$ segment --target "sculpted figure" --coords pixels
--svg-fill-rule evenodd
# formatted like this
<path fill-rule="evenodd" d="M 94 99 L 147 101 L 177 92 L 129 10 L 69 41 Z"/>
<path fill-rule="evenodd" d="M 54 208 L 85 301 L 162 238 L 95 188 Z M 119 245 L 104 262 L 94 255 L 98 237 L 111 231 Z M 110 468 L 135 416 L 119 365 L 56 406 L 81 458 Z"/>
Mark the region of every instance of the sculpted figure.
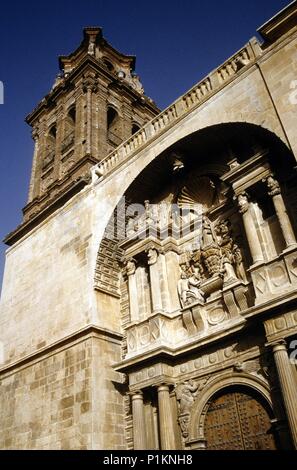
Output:
<path fill-rule="evenodd" d="M 239 279 L 245 282 L 247 281 L 245 271 L 243 266 L 242 257 L 241 251 L 237 244 L 234 244 L 233 250 L 233 254 L 235 265 L 235 271 L 238 278 Z"/>
<path fill-rule="evenodd" d="M 148 265 L 152 265 L 156 263 L 158 256 L 158 251 L 154 248 L 150 248 L 147 253 L 148 261 Z"/>
<path fill-rule="evenodd" d="M 176 391 L 176 395 L 177 399 L 179 402 L 179 413 L 182 414 L 190 413 L 191 408 L 195 400 L 195 393 L 198 389 L 198 383 L 191 380 L 187 381 L 189 382 L 185 382 L 177 387 Z"/>
<path fill-rule="evenodd" d="M 180 280 L 178 282 L 178 292 L 181 304 L 183 308 L 189 305 L 197 300 L 204 302 L 204 296 L 203 292 L 199 289 L 200 281 L 195 274 L 194 274 L 188 278 L 186 273 L 182 271 Z"/>
<path fill-rule="evenodd" d="M 134 274 L 136 270 L 136 264 L 134 260 L 133 259 L 129 259 L 128 261 L 127 259 L 126 266 L 126 272 L 128 276 Z"/>
<path fill-rule="evenodd" d="M 248 210 L 249 206 L 248 198 L 246 194 L 244 193 L 240 193 L 238 197 L 238 201 L 239 211 L 242 213 L 246 212 Z"/>
<path fill-rule="evenodd" d="M 205 216 L 203 216 L 202 221 L 202 235 L 203 247 L 210 245 L 215 242 L 215 238 L 210 220 Z"/>

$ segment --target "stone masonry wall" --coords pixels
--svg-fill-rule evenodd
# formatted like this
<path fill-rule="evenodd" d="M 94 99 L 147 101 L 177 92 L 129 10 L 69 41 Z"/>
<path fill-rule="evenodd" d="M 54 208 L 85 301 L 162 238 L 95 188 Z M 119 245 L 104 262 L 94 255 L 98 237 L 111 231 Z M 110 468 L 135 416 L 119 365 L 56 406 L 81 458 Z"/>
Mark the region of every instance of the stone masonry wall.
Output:
<path fill-rule="evenodd" d="M 0 449 L 65 449 L 122 448 L 124 437 L 123 427 L 118 423 L 123 422 L 123 399 L 110 380 L 117 380 L 117 374 L 111 370 L 111 364 L 120 353 L 120 346 L 115 342 L 93 336 L 82 339 L 44 357 L 0 375 Z M 105 373 L 105 366 L 109 366 L 110 372 Z M 95 438 L 99 433 L 101 438 Z"/>

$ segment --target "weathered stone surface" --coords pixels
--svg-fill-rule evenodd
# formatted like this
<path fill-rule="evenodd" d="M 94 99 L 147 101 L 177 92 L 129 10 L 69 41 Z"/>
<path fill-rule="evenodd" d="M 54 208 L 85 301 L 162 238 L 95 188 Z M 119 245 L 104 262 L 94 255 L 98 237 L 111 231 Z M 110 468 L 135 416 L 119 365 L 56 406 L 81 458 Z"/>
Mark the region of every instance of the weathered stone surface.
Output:
<path fill-rule="evenodd" d="M 270 349 L 265 353 L 265 344 L 285 338 L 291 340 L 297 332 L 296 299 L 297 268 L 296 225 L 296 177 L 293 170 L 297 156 L 296 103 L 293 96 L 296 71 L 297 28 L 286 18 L 291 8 L 281 14 L 283 31 L 261 45 L 254 39 L 157 117 L 155 105 L 145 98 L 138 80 L 130 75 L 131 58 L 113 51 L 115 64 L 125 67 L 127 82 L 121 85 L 101 52 L 110 46 L 101 41 L 101 29 L 89 27 L 85 32 L 85 40 L 75 54 L 61 60 L 65 70 L 63 103 L 59 102 L 59 79 L 50 96 L 58 105 L 49 110 L 46 99 L 28 118 L 33 125 L 36 144 L 30 189 L 30 202 L 25 211 L 25 224 L 6 240 L 12 245 L 7 252 L 1 300 L 0 329 L 0 449 L 130 449 L 134 447 L 206 449 L 204 422 L 215 395 L 226 387 L 235 401 L 242 396 L 255 400 L 247 414 L 260 409 L 263 435 L 271 432 L 264 426 L 272 420 L 282 449 L 290 446 L 289 428 L 296 417 L 286 420 L 285 410 L 293 412 L 288 400 L 293 381 L 281 386 L 286 392 L 285 409 Z M 171 203 L 192 209 L 184 218 L 192 231 L 178 236 L 172 213 L 167 234 L 160 213 L 155 213 L 148 198 L 168 209 Z M 113 225 L 116 206 L 124 195 L 126 207 L 130 202 L 143 204 L 143 213 L 137 218 L 123 216 Z M 107 106 L 122 108 L 121 128 L 109 127 Z M 75 101 L 75 129 L 71 129 L 69 110 Z M 272 441 L 256 441 L 250 437 L 253 446 L 272 446 Z M 50 133 L 56 140 L 55 154 L 49 152 Z M 282 371 L 290 369 L 283 345 Z M 134 120 L 144 126 L 130 138 Z M 138 401 L 132 417 L 131 393 Z M 85 181 L 74 188 L 74 180 L 83 176 Z M 195 218 L 194 204 L 199 206 L 199 224 Z M 85 60 L 85 69 L 75 66 L 80 60 Z M 69 76 L 76 86 L 68 90 Z M 115 149 L 119 139 L 129 138 Z M 112 238 L 112 227 L 120 231 Z M 43 115 L 37 124 L 38 111 Z M 277 18 L 273 28 L 279 29 Z M 46 205 L 48 212 L 41 214 Z"/>

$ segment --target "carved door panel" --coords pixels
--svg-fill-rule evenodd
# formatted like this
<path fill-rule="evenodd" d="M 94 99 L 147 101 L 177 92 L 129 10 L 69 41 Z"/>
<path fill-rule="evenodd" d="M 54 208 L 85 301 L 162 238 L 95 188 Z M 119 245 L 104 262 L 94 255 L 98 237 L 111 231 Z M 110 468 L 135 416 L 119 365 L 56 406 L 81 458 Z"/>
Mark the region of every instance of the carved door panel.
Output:
<path fill-rule="evenodd" d="M 209 407 L 205 421 L 205 436 L 208 450 L 272 450 L 276 448 L 273 436 L 271 433 L 271 425 L 268 413 L 260 401 L 251 394 L 245 391 L 236 391 L 221 395 L 213 400 Z"/>

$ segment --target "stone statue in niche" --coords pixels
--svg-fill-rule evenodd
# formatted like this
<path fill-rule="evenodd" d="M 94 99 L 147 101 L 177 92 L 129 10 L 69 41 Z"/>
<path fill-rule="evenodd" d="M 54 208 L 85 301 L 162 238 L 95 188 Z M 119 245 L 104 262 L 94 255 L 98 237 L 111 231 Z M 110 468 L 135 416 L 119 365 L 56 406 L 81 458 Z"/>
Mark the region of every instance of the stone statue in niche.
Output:
<path fill-rule="evenodd" d="M 204 295 L 200 288 L 201 281 L 195 273 L 187 273 L 184 269 L 181 274 L 181 278 L 178 282 L 178 293 L 182 308 L 184 308 L 198 301 L 204 303 Z"/>
<path fill-rule="evenodd" d="M 216 233 L 218 236 L 218 242 L 221 250 L 221 254 L 222 272 L 224 276 L 224 282 L 230 282 L 236 280 L 237 278 L 234 267 L 233 242 L 231 235 L 231 224 L 228 220 L 226 221 L 221 221 L 219 225 L 216 228 Z"/>
<path fill-rule="evenodd" d="M 131 236 L 133 236 L 137 230 L 137 226 L 135 220 L 133 216 L 128 216 L 128 220 L 126 226 L 126 233 L 128 237 Z"/>
<path fill-rule="evenodd" d="M 234 244 L 233 247 L 233 255 L 235 266 L 235 270 L 237 278 L 244 282 L 247 282 L 247 280 L 245 272 L 243 265 L 243 260 L 240 248 L 239 247 L 237 244 Z"/>

